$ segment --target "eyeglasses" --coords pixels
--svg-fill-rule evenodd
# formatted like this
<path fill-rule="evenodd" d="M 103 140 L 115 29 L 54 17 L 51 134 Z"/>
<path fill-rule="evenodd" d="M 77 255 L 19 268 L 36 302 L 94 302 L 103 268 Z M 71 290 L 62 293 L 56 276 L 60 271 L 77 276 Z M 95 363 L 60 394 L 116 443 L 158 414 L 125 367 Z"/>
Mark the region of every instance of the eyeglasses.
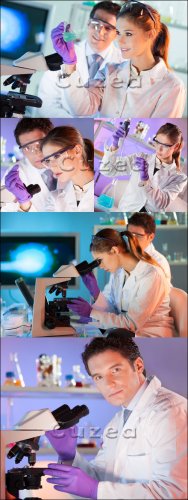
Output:
<path fill-rule="evenodd" d="M 153 139 L 154 145 L 156 148 L 160 146 L 161 146 L 165 149 L 167 150 L 175 146 L 177 144 L 165 144 L 157 140 L 155 136 Z"/>
<path fill-rule="evenodd" d="M 108 34 L 109 34 L 115 31 L 116 31 L 116 27 L 112 25 L 111 24 L 97 18 L 93 18 L 95 19 L 90 19 L 88 23 L 88 26 L 92 29 L 97 32 L 100 32 L 103 27 L 107 35 Z"/>
<path fill-rule="evenodd" d="M 129 231 L 131 235 L 136 237 L 139 238 L 141 237 L 142 238 L 146 236 L 147 236 L 147 234 L 143 234 Z"/>
<path fill-rule="evenodd" d="M 36 140 L 32 141 L 31 141 L 23 145 L 19 146 L 20 147 L 18 148 L 24 152 L 28 152 L 32 153 L 41 151 L 41 143 L 43 139 Z"/>
<path fill-rule="evenodd" d="M 64 148 L 63 148 L 53 153 L 52 154 L 45 157 L 41 160 L 41 162 L 46 168 L 50 168 L 51 165 L 55 160 L 57 163 L 60 158 L 62 160 L 61 156 L 66 152 L 69 150 L 71 150 L 76 146 L 74 145 L 75 146 L 71 146 Z"/>
<path fill-rule="evenodd" d="M 143 16 L 143 10 L 147 11 L 147 12 L 149 16 L 152 20 L 154 23 L 154 27 L 155 25 L 155 19 L 152 13 L 147 5 L 136 0 L 128 0 L 121 8 L 119 12 L 119 14 L 126 13 L 124 12 L 133 10 L 136 6 L 137 7 L 141 8 L 141 11 L 137 13 L 141 16 Z M 136 9 L 135 8 L 135 13 L 136 13 Z"/>

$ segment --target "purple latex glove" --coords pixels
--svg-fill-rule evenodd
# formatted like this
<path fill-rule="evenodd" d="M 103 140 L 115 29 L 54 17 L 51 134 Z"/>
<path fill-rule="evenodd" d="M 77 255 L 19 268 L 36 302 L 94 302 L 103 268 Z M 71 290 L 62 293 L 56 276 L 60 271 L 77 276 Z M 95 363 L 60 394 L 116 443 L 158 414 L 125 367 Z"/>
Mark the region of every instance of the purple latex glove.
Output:
<path fill-rule="evenodd" d="M 84 498 L 96 500 L 98 487 L 99 482 L 95 479 L 91 477 L 81 469 L 76 467 L 65 465 L 56 464 L 48 464 L 48 469 L 44 469 L 44 474 L 52 476 L 52 478 L 48 478 L 47 481 L 48 482 L 55 485 L 54 488 L 59 491 L 69 493 Z"/>
<path fill-rule="evenodd" d="M 74 299 L 70 301 L 72 302 L 67 302 L 67 307 L 75 313 L 82 317 L 86 318 L 89 317 L 92 309 L 91 305 L 86 301 L 80 297 L 78 299 Z"/>
<path fill-rule="evenodd" d="M 71 31 L 70 24 L 67 24 L 66 29 L 65 27 L 65 23 L 61 22 L 58 26 L 51 31 L 51 37 L 54 49 L 63 59 L 63 63 L 68 64 L 76 64 L 77 60 L 77 59 L 75 51 L 74 44 L 72 41 L 68 42 L 65 42 L 63 38 L 63 34 L 66 30 L 66 32 L 70 32 Z"/>
<path fill-rule="evenodd" d="M 122 121 L 119 126 L 115 132 L 114 132 L 112 136 L 113 140 L 112 145 L 116 148 L 118 148 L 119 139 L 124 137 L 125 135 L 125 131 Z"/>
<path fill-rule="evenodd" d="M 45 435 L 48 439 L 54 449 L 57 453 L 60 459 L 66 461 L 70 461 L 74 460 L 76 452 L 77 440 L 78 434 L 78 430 L 77 426 L 75 426 L 65 429 L 53 430 L 45 432 Z"/>
<path fill-rule="evenodd" d="M 19 166 L 17 163 L 9 172 L 6 176 L 5 179 L 5 186 L 9 192 L 10 191 L 13 195 L 14 194 L 16 198 L 19 203 L 23 203 L 29 201 L 32 197 L 28 192 L 26 188 L 21 180 L 19 176 Z"/>
<path fill-rule="evenodd" d="M 148 170 L 149 166 L 147 162 L 144 158 L 140 157 L 137 157 L 136 160 L 135 165 L 136 163 L 136 167 L 138 167 L 138 171 L 140 172 L 140 177 L 141 181 L 147 181 L 149 179 Z"/>
<path fill-rule="evenodd" d="M 94 298 L 95 299 L 97 298 L 100 292 L 100 290 L 98 286 L 97 281 L 93 273 L 94 272 L 90 272 L 86 274 L 81 276 L 83 282 Z"/>

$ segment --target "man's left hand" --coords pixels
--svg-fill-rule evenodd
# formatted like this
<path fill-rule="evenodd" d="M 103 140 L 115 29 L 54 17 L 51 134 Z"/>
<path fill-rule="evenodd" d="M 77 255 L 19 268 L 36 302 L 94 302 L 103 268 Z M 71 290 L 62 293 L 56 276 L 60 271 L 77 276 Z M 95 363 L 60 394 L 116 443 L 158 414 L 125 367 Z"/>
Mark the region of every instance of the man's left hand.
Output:
<path fill-rule="evenodd" d="M 44 474 L 52 476 L 52 477 L 47 479 L 48 482 L 55 485 L 54 488 L 59 491 L 79 496 L 84 498 L 96 500 L 98 487 L 99 482 L 95 479 L 89 476 L 89 475 L 79 468 L 71 466 L 52 463 L 53 464 L 48 464 L 48 469 L 44 469 Z"/>

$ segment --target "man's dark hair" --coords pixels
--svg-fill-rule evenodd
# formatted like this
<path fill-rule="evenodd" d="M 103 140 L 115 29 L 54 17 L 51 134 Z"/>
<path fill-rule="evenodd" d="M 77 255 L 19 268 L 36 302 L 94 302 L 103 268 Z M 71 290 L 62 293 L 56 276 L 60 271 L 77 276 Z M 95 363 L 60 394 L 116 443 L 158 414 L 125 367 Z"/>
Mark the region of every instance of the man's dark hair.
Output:
<path fill-rule="evenodd" d="M 91 19 L 94 18 L 95 12 L 100 9 L 105 11 L 114 16 L 117 17 L 118 14 L 120 10 L 120 5 L 117 4 L 113 2 L 109 1 L 103 1 L 101 2 L 100 2 L 95 5 L 94 6 L 90 13 L 90 17 Z"/>
<path fill-rule="evenodd" d="M 142 359 L 139 349 L 136 343 L 130 337 L 130 331 L 123 329 L 120 328 L 116 329 L 108 330 L 109 334 L 104 338 L 99 337 L 92 339 L 90 343 L 86 344 L 84 352 L 82 354 L 82 359 L 86 370 L 89 375 L 91 375 L 89 371 L 88 362 L 91 357 L 104 352 L 110 350 L 120 353 L 123 357 L 125 357 L 132 367 L 134 362 L 139 356 Z M 146 369 L 143 370 L 143 375 L 146 376 Z"/>
<path fill-rule="evenodd" d="M 54 126 L 50 119 L 46 118 L 22 118 L 18 123 L 14 131 L 14 134 L 17 144 L 20 145 L 19 136 L 23 134 L 28 132 L 32 132 L 34 130 L 38 129 L 42 131 L 47 135 L 50 130 L 54 128 Z"/>
<path fill-rule="evenodd" d="M 149 234 L 157 232 L 156 231 L 156 226 L 155 221 L 153 217 L 147 213 L 143 212 L 136 212 L 128 218 L 128 225 L 131 224 L 133 225 L 142 227 L 145 231 L 145 233 Z"/>

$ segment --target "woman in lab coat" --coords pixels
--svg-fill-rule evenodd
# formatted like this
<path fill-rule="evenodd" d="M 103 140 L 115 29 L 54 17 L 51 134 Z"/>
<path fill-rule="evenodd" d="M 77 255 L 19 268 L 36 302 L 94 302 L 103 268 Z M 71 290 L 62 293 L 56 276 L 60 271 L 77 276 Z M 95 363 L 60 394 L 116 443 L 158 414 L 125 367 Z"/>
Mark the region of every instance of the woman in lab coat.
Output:
<path fill-rule="evenodd" d="M 83 79 L 75 64 L 75 57 L 67 64 L 65 64 L 64 73 L 57 81 L 58 88 L 62 88 L 62 99 L 65 91 L 67 101 L 74 116 L 92 115 L 99 111 L 102 117 L 128 117 L 182 117 L 185 105 L 185 87 L 182 81 L 170 69 L 168 63 L 169 34 L 167 26 L 161 22 L 160 15 L 157 10 L 150 6 L 137 2 L 130 1 L 123 5 L 117 17 L 117 38 L 120 49 L 125 62 L 115 65 L 109 64 L 95 76 L 96 84 L 89 87 L 84 87 Z"/>
<path fill-rule="evenodd" d="M 100 166 L 100 170 L 103 175 L 112 177 L 124 175 L 130 172 L 131 176 L 124 193 L 119 202 L 118 209 L 124 211 L 157 211 L 161 210 L 166 211 L 171 211 L 170 205 L 173 204 L 173 210 L 176 210 L 176 200 L 179 194 L 183 191 L 187 184 L 187 177 L 185 173 L 181 171 L 181 166 L 180 161 L 183 144 L 183 138 L 181 130 L 174 124 L 170 123 L 166 123 L 160 127 L 152 141 L 156 149 L 156 153 L 151 155 L 146 153 L 134 154 L 123 157 L 118 156 L 118 147 L 125 134 L 124 128 L 120 125 L 113 135 L 112 145 L 109 148 L 105 145 L 104 155 Z"/>
<path fill-rule="evenodd" d="M 57 189 L 51 193 L 46 203 L 45 211 L 66 212 L 87 212 L 94 211 L 94 150 L 92 141 L 88 139 L 83 139 L 78 129 L 71 126 L 61 126 L 53 129 L 45 138 L 42 144 L 42 151 L 44 155 L 43 164 L 47 168 L 52 170 L 54 177 L 58 180 Z"/>
<path fill-rule="evenodd" d="M 160 265 L 148 254 L 142 251 L 137 239 L 128 231 L 120 232 L 110 228 L 105 228 L 93 236 L 90 248 L 95 259 L 101 259 L 100 268 L 111 273 L 109 282 L 101 293 L 95 277 L 91 272 L 81 278 L 95 300 L 92 306 L 82 299 L 75 299 L 67 306 L 76 313 L 83 317 L 90 317 L 100 322 L 100 327 L 104 328 L 119 327 L 126 328 L 135 333 L 136 336 L 151 337 L 172 337 L 174 334 L 174 324 L 173 319 L 170 315 L 169 297 L 170 285 L 169 281 Z"/>

